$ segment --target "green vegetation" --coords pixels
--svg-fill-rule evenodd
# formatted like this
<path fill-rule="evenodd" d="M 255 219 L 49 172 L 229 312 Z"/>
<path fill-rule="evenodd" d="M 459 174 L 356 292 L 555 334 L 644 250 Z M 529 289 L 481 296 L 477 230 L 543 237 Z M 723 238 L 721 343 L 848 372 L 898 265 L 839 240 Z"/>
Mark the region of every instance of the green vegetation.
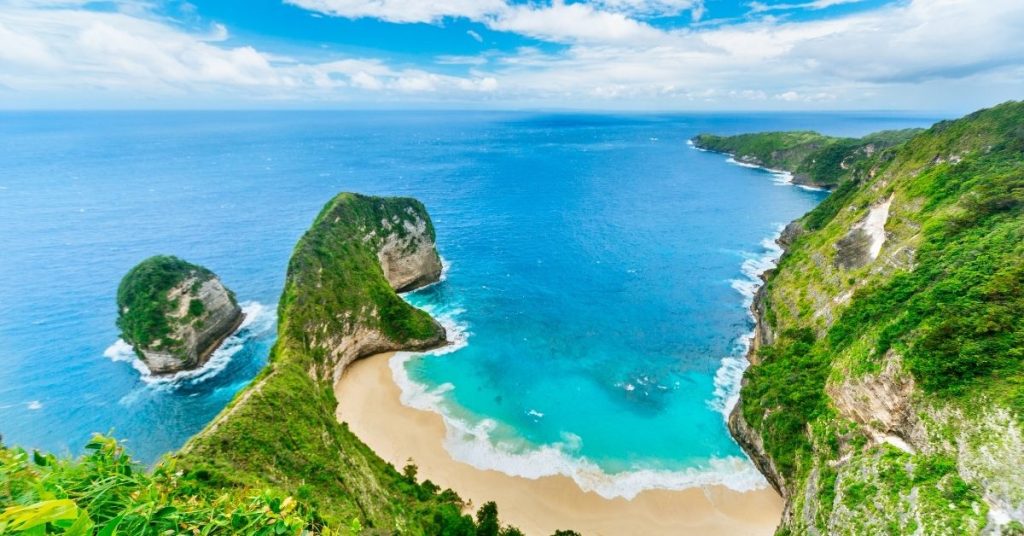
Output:
<path fill-rule="evenodd" d="M 332 390 L 334 366 L 354 357 L 349 336 L 358 330 L 379 332 L 394 347 L 422 348 L 443 342 L 444 331 L 425 313 L 407 304 L 391 290 L 375 254 L 385 239 L 435 240 L 425 207 L 415 200 L 342 194 L 330 201 L 294 249 L 279 310 L 278 338 L 266 369 L 201 433 L 180 452 L 165 459 L 150 473 L 139 470 L 112 439 L 98 438 L 89 445 L 90 454 L 74 462 L 0 447 L 0 531 L 46 534 L 130 534 L 384 534 L 469 536 L 484 535 L 515 536 L 522 533 L 513 527 L 501 527 L 495 503 L 484 504 L 474 520 L 457 494 L 428 482 L 417 482 L 414 465 L 400 472 L 376 455 L 334 417 L 337 404 Z M 142 296 L 159 297 L 187 274 L 208 272 L 168 256 L 144 262 L 126 278 L 121 290 L 129 307 L 149 305 Z M 154 337 L 162 332 L 151 327 L 142 330 Z M 423 229 L 424 236 L 414 236 L 413 229 Z"/>
<path fill-rule="evenodd" d="M 425 312 L 410 306 L 396 294 L 384 276 L 377 257 L 380 244 L 389 233 L 407 239 L 409 232 L 406 224 L 415 227 L 416 222 L 424 222 L 431 244 L 435 238 L 434 230 L 422 204 L 414 199 L 402 198 L 374 198 L 344 192 L 326 205 L 310 229 L 300 240 L 289 263 L 285 287 L 279 307 L 279 315 L 282 320 L 279 332 L 288 341 L 294 341 L 304 347 L 300 350 L 318 357 L 323 349 L 307 340 L 311 335 L 321 333 L 344 333 L 354 325 L 380 330 L 395 343 L 406 344 L 424 340 L 441 340 L 440 327 Z M 381 221 L 389 222 L 387 228 L 382 227 Z"/>
<path fill-rule="evenodd" d="M 396 348 L 432 346 L 443 340 L 443 330 L 426 313 L 409 305 L 396 294 L 385 277 L 377 259 L 377 250 L 390 233 L 409 239 L 409 229 L 426 223 L 425 238 L 432 248 L 434 237 L 425 208 L 416 200 L 341 194 L 327 204 L 294 249 L 279 309 L 278 339 L 271 353 L 269 365 L 204 432 L 192 439 L 175 460 L 189 474 L 216 487 L 244 489 L 271 486 L 306 503 L 326 525 L 337 526 L 356 518 L 365 530 L 399 531 L 405 534 L 463 534 L 456 527 L 475 527 L 473 520 L 462 516 L 455 493 L 437 493 L 436 487 L 416 485 L 414 475 L 403 475 L 377 456 L 334 417 L 337 404 L 332 390 L 335 362 L 357 356 L 341 355 L 355 342 L 343 338 L 358 329 L 378 331 Z"/>
<path fill-rule="evenodd" d="M 176 475 L 174 464 L 164 464 L 149 475 L 133 462 L 113 439 L 97 436 L 86 446 L 88 453 L 79 460 L 65 460 L 37 453 L 31 455 L 20 449 L 0 448 L 0 533 L 45 534 L 62 534 L 70 536 L 128 534 L 136 535 L 191 534 L 229 535 L 234 534 L 296 534 L 309 525 L 305 520 L 310 514 L 293 499 L 270 492 L 251 491 L 235 494 L 223 494 L 186 476 Z"/>
<path fill-rule="evenodd" d="M 198 283 L 216 276 L 207 269 L 172 256 L 154 256 L 143 261 L 130 270 L 121 281 L 117 294 L 118 317 L 117 324 L 121 331 L 123 339 L 137 348 L 148 348 L 157 345 L 172 352 L 178 342 L 169 337 L 173 330 L 167 319 L 168 313 L 176 309 L 179 304 L 168 299 L 168 291 L 188 278 L 195 277 Z M 188 307 L 191 314 L 197 300 L 193 300 Z M 199 302 L 199 311 L 191 316 L 201 315 L 203 305 Z"/>
<path fill-rule="evenodd" d="M 723 137 L 709 134 L 698 135 L 693 141 L 697 147 L 714 151 L 733 154 L 738 160 L 770 168 L 792 172 L 798 182 L 831 189 L 841 187 L 850 180 L 860 180 L 867 172 L 866 164 L 879 152 L 887 148 L 899 145 L 920 133 L 920 128 L 879 132 L 858 139 L 833 137 L 806 131 L 757 133 Z"/>
<path fill-rule="evenodd" d="M 839 138 L 831 137 L 808 131 L 795 131 L 793 132 L 775 132 L 744 134 L 733 136 L 717 136 L 709 134 L 699 134 L 693 141 L 697 147 L 714 151 L 733 154 L 740 160 L 775 169 L 794 171 L 812 154 L 837 142 Z"/>
<path fill-rule="evenodd" d="M 1024 423 L 1024 290 L 1024 103 L 1011 102 L 936 126 L 855 164 L 854 171 L 826 201 L 802 219 L 804 233 L 792 243 L 766 286 L 763 298 L 767 308 L 763 318 L 778 334 L 772 343 L 757 350 L 761 361 L 747 372 L 741 408 L 745 420 L 761 434 L 766 451 L 786 480 L 796 512 L 808 508 L 819 531 L 859 533 L 908 533 L 922 523 L 926 533 L 977 533 L 986 524 L 980 487 L 999 479 L 999 467 L 1010 468 L 1012 460 L 992 461 L 991 454 L 1006 437 L 964 431 L 989 408 L 1008 408 L 1017 427 Z M 934 444 L 929 454 L 910 454 L 866 440 L 865 424 L 855 424 L 837 410 L 831 394 L 847 380 L 875 373 L 896 358 L 918 386 L 913 399 Z M 886 198 L 892 199 L 885 249 L 877 261 L 860 269 L 834 265 L 837 245 L 870 207 Z M 816 153 L 846 152 L 853 143 L 839 139 Z M 798 513 L 780 533 L 800 533 L 806 520 Z M 972 448 L 985 454 L 949 447 L 970 436 Z M 812 487 L 819 504 L 808 506 L 803 487 Z M 1019 483 L 1008 483 L 1011 498 L 1024 494 Z M 881 134 L 886 143 L 900 141 L 903 133 Z"/>
<path fill-rule="evenodd" d="M 307 503 L 271 490 L 248 489 L 242 490 L 222 489 L 203 480 L 201 474 L 179 472 L 172 460 L 165 461 L 150 473 L 134 463 L 114 439 L 96 435 L 87 446 L 87 454 L 76 460 L 59 459 L 53 456 L 0 446 L 0 534 L 57 534 L 73 536 L 128 534 L 141 536 L 174 534 L 235 535 L 354 535 L 370 533 L 357 516 L 335 527 L 328 526 Z M 453 536 L 522 536 L 518 528 L 499 526 L 497 504 L 488 501 L 477 513 L 477 524 L 470 515 L 463 514 L 461 501 L 450 489 L 442 493 L 430 482 L 406 481 L 404 490 L 433 507 L 424 526 L 427 534 Z"/>

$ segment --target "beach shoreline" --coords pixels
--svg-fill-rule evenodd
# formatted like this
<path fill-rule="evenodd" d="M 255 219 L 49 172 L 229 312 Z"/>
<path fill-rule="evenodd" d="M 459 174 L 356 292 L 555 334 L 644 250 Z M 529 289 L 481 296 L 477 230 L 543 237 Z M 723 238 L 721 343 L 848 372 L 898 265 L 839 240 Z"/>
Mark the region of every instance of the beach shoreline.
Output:
<path fill-rule="evenodd" d="M 533 479 L 511 476 L 495 470 L 482 470 L 454 460 L 444 448 L 445 424 L 440 414 L 404 406 L 400 400 L 401 390 L 394 380 L 389 364 L 392 353 L 385 353 L 359 360 L 349 365 L 334 388 L 338 404 L 336 416 L 383 459 L 400 468 L 411 462 L 417 466 L 419 479 L 429 479 L 442 488 L 452 488 L 475 509 L 490 500 L 497 501 L 502 522 L 516 526 L 529 535 L 546 536 L 558 529 L 571 529 L 586 535 L 672 534 L 731 535 L 772 535 L 782 515 L 784 501 L 771 487 L 742 493 L 723 486 L 707 486 L 678 490 L 645 490 L 631 500 L 621 498 L 607 499 L 594 492 L 585 492 L 568 476 L 549 476 Z"/>

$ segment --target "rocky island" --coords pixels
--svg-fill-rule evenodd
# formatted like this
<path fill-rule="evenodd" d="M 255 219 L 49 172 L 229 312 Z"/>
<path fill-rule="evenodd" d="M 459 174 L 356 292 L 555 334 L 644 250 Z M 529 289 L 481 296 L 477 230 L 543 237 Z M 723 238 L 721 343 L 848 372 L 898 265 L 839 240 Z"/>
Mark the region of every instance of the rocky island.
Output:
<path fill-rule="evenodd" d="M 210 270 L 172 256 L 154 256 L 143 261 L 130 270 L 121 281 L 117 295 L 118 315 L 117 324 L 121 331 L 123 340 L 132 345 L 139 357 L 153 374 L 168 374 L 201 367 L 226 338 L 236 330 L 245 318 L 234 296 Z"/>

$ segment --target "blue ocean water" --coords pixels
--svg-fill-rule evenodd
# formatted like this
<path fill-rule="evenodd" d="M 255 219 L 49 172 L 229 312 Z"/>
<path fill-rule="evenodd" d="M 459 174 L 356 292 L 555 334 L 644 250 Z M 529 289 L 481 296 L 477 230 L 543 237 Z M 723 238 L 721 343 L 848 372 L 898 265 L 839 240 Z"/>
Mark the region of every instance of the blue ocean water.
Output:
<path fill-rule="evenodd" d="M 762 483 L 724 428 L 724 413 L 740 370 L 752 277 L 776 253 L 769 240 L 781 226 L 815 206 L 826 194 L 787 185 L 778 174 L 732 165 L 721 155 L 693 150 L 685 141 L 699 131 L 728 132 L 809 128 L 843 136 L 932 123 L 923 117 L 862 114 L 612 115 L 457 112 L 56 112 L 0 114 L 0 409 L 0 433 L 6 443 L 77 454 L 93 432 L 114 432 L 141 460 L 154 461 L 201 429 L 263 366 L 274 337 L 274 312 L 291 248 L 325 202 L 340 191 L 416 196 L 426 204 L 436 224 L 439 249 L 449 267 L 444 281 L 406 297 L 446 321 L 460 344 L 433 355 L 399 357 L 392 363 L 407 403 L 442 410 L 451 426 L 447 446 L 458 459 L 520 475 L 563 473 L 606 495 L 631 495 L 640 489 L 720 482 L 742 488 Z M 250 315 L 245 326 L 201 373 L 156 382 L 137 371 L 114 326 L 116 286 L 135 262 L 157 253 L 175 254 L 213 269 L 236 293 Z"/>

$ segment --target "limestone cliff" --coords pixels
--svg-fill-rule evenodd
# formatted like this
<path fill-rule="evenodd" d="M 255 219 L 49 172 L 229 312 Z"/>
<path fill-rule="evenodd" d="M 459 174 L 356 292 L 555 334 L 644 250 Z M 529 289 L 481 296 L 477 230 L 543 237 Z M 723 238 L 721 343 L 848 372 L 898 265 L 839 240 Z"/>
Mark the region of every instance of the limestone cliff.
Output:
<path fill-rule="evenodd" d="M 739 403 L 728 421 L 730 430 L 758 467 L 788 500 L 779 534 L 1016 534 L 1024 528 L 1024 324 L 1024 193 L 1024 103 L 1009 103 L 953 121 L 942 122 L 902 143 L 876 150 L 856 164 L 828 200 L 785 231 L 779 241 L 787 250 L 752 305 L 758 324 Z"/>
<path fill-rule="evenodd" d="M 146 260 L 135 267 L 123 278 L 118 290 L 119 325 L 124 340 L 132 346 L 153 374 L 167 374 L 201 367 L 225 339 L 239 327 L 244 316 L 233 295 L 211 271 L 170 256 L 156 256 Z"/>
<path fill-rule="evenodd" d="M 439 281 L 442 266 L 435 248 L 435 231 L 424 206 L 414 199 L 375 197 L 344 193 L 329 201 L 293 250 L 279 307 L 278 338 L 266 369 L 210 425 L 187 444 L 177 460 L 188 472 L 239 486 L 271 486 L 297 496 L 315 497 L 319 515 L 335 524 L 349 525 L 354 518 L 375 533 L 438 534 L 436 508 L 458 511 L 449 498 L 426 493 L 411 499 L 408 480 L 380 459 L 335 419 L 336 407 L 332 386 L 351 362 L 361 357 L 391 350 L 421 350 L 445 344 L 445 329 L 425 312 L 408 304 L 397 293 Z"/>

